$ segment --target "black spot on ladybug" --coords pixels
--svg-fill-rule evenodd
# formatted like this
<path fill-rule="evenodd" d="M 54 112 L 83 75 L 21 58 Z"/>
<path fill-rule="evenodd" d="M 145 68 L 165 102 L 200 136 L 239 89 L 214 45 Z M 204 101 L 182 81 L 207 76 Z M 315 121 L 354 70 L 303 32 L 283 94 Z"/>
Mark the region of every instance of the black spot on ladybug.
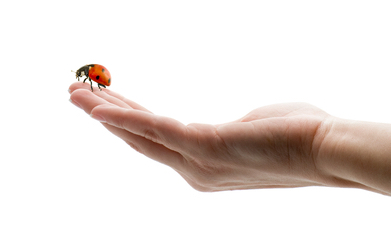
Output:
<path fill-rule="evenodd" d="M 111 78 L 109 78 L 108 82 L 110 85 L 111 82 Z"/>
<path fill-rule="evenodd" d="M 105 71 L 103 67 L 102 69 L 102 73 Z"/>
<path fill-rule="evenodd" d="M 100 76 L 98 76 L 100 75 L 96 76 L 96 79 L 99 80 Z"/>

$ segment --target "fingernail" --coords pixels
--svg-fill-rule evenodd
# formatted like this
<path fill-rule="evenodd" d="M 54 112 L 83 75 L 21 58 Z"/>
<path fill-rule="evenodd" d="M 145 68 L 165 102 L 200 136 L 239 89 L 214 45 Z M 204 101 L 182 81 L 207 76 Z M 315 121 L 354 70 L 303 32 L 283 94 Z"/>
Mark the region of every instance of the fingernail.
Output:
<path fill-rule="evenodd" d="M 68 92 L 71 93 L 71 90 L 69 89 L 68 88 Z"/>
<path fill-rule="evenodd" d="M 90 114 L 90 118 L 91 117 L 94 119 L 99 121 L 103 123 L 106 123 L 106 121 L 103 117 L 96 115 Z"/>
<path fill-rule="evenodd" d="M 82 107 L 77 103 L 70 99 L 69 100 L 70 102 L 76 106 L 80 108 Z"/>

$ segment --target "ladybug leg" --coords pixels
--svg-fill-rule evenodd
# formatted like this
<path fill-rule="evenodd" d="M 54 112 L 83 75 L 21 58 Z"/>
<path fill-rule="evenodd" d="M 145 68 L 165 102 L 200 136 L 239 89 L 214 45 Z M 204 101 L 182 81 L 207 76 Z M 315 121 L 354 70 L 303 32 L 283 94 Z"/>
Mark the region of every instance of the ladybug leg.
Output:
<path fill-rule="evenodd" d="M 93 91 L 92 82 L 90 77 L 88 77 L 89 80 L 91 84 L 91 91 Z M 86 79 L 87 79 L 87 78 L 86 77 Z"/>
<path fill-rule="evenodd" d="M 101 91 L 102 90 L 100 86 L 104 87 L 105 89 L 106 87 L 106 86 L 102 84 L 99 84 L 98 82 L 98 87 Z"/>
<path fill-rule="evenodd" d="M 85 82 L 88 78 L 89 77 L 87 77 L 86 77 L 83 82 L 84 84 Z"/>

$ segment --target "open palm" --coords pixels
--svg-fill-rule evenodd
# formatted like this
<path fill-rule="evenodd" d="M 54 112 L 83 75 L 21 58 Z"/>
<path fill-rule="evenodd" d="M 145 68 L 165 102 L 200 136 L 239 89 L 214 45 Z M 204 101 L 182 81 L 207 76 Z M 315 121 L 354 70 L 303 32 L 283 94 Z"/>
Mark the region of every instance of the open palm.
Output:
<path fill-rule="evenodd" d="M 301 103 L 281 104 L 263 107 L 254 110 L 242 118 L 225 124 L 214 125 L 202 124 L 193 124 L 185 125 L 173 119 L 155 115 L 143 107 L 107 89 L 90 91 L 88 85 L 80 82 L 70 85 L 71 101 L 100 122 L 111 132 L 122 139 L 133 148 L 149 157 L 173 168 L 194 188 L 201 191 L 215 191 L 256 188 L 285 187 L 298 187 L 322 184 L 317 168 L 316 158 L 321 141 L 319 132 L 323 122 L 330 116 L 323 111 L 313 106 Z"/>

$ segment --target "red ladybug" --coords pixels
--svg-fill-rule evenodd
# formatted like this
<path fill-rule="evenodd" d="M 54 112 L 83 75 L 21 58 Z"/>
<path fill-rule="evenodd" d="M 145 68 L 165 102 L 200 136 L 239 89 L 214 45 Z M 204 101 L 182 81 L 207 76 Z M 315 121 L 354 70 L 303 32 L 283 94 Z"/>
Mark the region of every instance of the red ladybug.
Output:
<path fill-rule="evenodd" d="M 108 70 L 104 66 L 97 64 L 90 64 L 82 67 L 76 71 L 76 77 L 79 82 L 79 78 L 86 76 L 86 77 L 83 82 L 84 83 L 88 78 L 91 84 L 91 89 L 93 92 L 92 83 L 91 79 L 92 80 L 98 83 L 98 88 L 102 91 L 101 86 L 105 88 L 111 84 L 111 76 Z"/>

